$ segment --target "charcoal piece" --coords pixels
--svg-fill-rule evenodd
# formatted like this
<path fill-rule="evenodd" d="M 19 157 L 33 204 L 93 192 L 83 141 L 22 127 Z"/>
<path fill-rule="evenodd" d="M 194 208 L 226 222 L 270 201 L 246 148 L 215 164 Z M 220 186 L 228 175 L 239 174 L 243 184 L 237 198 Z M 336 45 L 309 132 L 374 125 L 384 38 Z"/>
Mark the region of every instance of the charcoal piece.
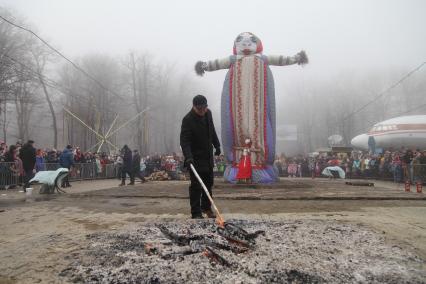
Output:
<path fill-rule="evenodd" d="M 264 236 L 265 232 L 263 230 L 259 230 L 253 233 L 248 233 L 247 231 L 240 227 L 232 223 L 226 223 L 225 226 L 225 230 L 234 238 L 241 240 L 245 240 L 252 244 L 255 244 L 255 240 L 254 240 L 258 235 L 263 234 Z"/>
<path fill-rule="evenodd" d="M 229 244 L 220 243 L 209 238 L 203 238 L 205 239 L 192 241 L 190 245 L 193 250 L 196 251 L 200 252 L 204 250 L 207 246 L 215 249 L 231 251 L 234 253 L 242 253 L 247 251 L 247 249 L 248 248 Z"/>
<path fill-rule="evenodd" d="M 249 233 L 246 237 L 249 239 L 254 239 L 258 237 L 260 235 L 266 236 L 265 235 L 265 231 L 263 230 L 257 230 L 259 231 L 255 231 L 254 233 Z"/>
<path fill-rule="evenodd" d="M 216 248 L 218 249 L 231 251 L 235 253 L 240 253 L 248 251 L 246 247 L 236 246 L 236 245 L 220 243 L 210 239 L 204 238 L 206 239 L 202 240 L 207 246 Z"/>
<path fill-rule="evenodd" d="M 225 223 L 225 229 L 232 233 L 236 235 L 239 235 L 244 237 L 248 235 L 249 233 L 242 228 L 232 223 Z"/>
<path fill-rule="evenodd" d="M 198 240 L 203 238 L 203 236 L 191 235 L 179 235 L 167 229 L 165 226 L 161 225 L 157 225 L 157 229 L 158 227 L 160 230 L 166 237 L 179 245 L 184 246 L 188 246 L 192 240 Z"/>
<path fill-rule="evenodd" d="M 228 240 L 230 242 L 237 245 L 246 247 L 250 247 L 250 246 L 255 244 L 255 240 L 252 238 L 247 238 L 248 234 L 245 230 L 235 225 L 228 223 L 226 223 L 224 228 L 218 227 L 217 228 L 217 233 L 221 236 Z"/>
<path fill-rule="evenodd" d="M 203 254 L 208 257 L 211 261 L 213 261 L 223 266 L 225 266 L 230 267 L 231 265 L 227 260 L 215 252 L 212 248 L 208 247 L 207 246 Z"/>
<path fill-rule="evenodd" d="M 199 251 L 194 251 L 191 247 L 187 246 L 183 247 L 181 247 L 177 249 L 173 249 L 168 251 L 165 251 L 161 252 L 160 257 L 164 259 L 175 259 L 175 258 L 193 254 L 198 252 Z"/>

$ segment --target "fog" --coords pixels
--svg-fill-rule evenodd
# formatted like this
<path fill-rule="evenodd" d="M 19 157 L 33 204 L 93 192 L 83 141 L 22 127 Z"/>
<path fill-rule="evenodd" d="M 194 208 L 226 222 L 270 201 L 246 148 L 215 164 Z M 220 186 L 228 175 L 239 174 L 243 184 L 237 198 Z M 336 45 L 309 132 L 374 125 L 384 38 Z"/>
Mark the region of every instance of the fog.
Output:
<path fill-rule="evenodd" d="M 317 134 L 300 117 L 300 112 L 334 112 L 341 107 L 342 115 L 348 114 L 379 93 L 426 60 L 426 34 L 425 1 L 258 1 L 158 1 L 44 0 L 0 0 L 0 6 L 8 11 L 15 17 L 23 19 L 25 24 L 70 58 L 77 61 L 84 57 L 97 54 L 117 59 L 118 65 L 122 65 L 122 58 L 132 52 L 144 55 L 157 64 L 164 64 L 188 80 L 187 96 L 177 101 L 184 108 L 190 109 L 192 95 L 199 93 L 206 95 L 214 115 L 216 126 L 220 129 L 220 97 L 226 70 L 208 73 L 201 77 L 195 76 L 194 67 L 195 61 L 221 58 L 231 55 L 234 38 L 241 32 L 249 31 L 257 35 L 263 42 L 265 55 L 293 55 L 303 49 L 308 53 L 310 63 L 304 67 L 296 66 L 272 67 L 275 81 L 276 91 L 278 125 L 294 124 L 302 132 L 311 131 L 309 143 L 306 137 L 300 137 L 303 148 L 287 151 L 306 152 L 327 144 L 326 138 L 330 134 L 341 134 L 348 140 L 354 135 L 364 131 L 379 119 L 383 119 L 406 112 L 410 112 L 410 102 L 400 110 L 399 99 L 408 100 L 401 93 L 409 94 L 409 99 L 418 104 L 426 103 L 425 67 L 417 72 L 405 85 L 394 90 L 379 103 L 392 103 L 381 115 L 369 118 L 368 112 L 379 112 L 366 109 L 362 119 L 349 127 L 349 132 L 331 124 L 340 117 L 326 121 L 318 116 L 311 117 L 311 123 L 325 125 L 313 127 L 323 129 L 324 134 Z M 68 64 L 63 60 L 57 59 L 49 64 L 49 73 Z M 318 106 L 330 103 L 331 98 L 336 104 L 329 109 Z M 43 144 L 52 144 L 49 138 L 38 136 Z M 172 86 L 169 94 L 165 99 L 170 99 L 176 87 Z M 24 137 L 15 134 L 11 134 L 10 140 Z M 63 137 L 60 147 L 69 142 Z M 60 109 L 61 102 L 59 98 L 55 106 Z M 170 149 L 177 149 L 176 139 Z M 164 99 L 157 94 L 154 101 Z M 163 151 L 167 150 L 161 147 L 154 150 Z M 179 121 L 173 127 L 179 128 Z M 341 93 L 351 93 L 344 97 Z M 365 94 L 362 100 L 359 93 Z M 13 133 L 13 126 L 8 133 Z M 419 111 L 426 113 L 424 108 Z M 286 151 L 285 147 L 278 150 Z"/>
<path fill-rule="evenodd" d="M 13 9 L 28 20 L 30 24 L 37 27 L 40 34 L 68 55 L 73 56 L 97 52 L 111 54 L 121 54 L 133 49 L 149 51 L 154 56 L 177 62 L 183 70 L 190 72 L 195 61 L 204 58 L 213 58 L 226 56 L 231 53 L 234 39 L 241 31 L 252 31 L 264 42 L 264 54 L 286 54 L 291 55 L 303 48 L 308 52 L 312 64 L 304 72 L 311 76 L 333 74 L 344 68 L 370 68 L 400 66 L 413 66 L 425 59 L 426 47 L 425 27 L 426 21 L 424 14 L 426 3 L 422 1 L 270 1 L 266 4 L 255 1 L 128 1 L 95 0 L 89 1 L 39 0 L 35 1 L 23 0 L 1 0 L 0 5 Z"/>

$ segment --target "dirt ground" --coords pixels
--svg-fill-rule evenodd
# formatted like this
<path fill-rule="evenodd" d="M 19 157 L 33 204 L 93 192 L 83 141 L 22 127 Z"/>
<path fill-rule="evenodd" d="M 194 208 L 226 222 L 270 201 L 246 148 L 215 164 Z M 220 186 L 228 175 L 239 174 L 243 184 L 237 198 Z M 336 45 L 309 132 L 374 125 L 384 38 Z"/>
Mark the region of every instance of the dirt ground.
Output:
<path fill-rule="evenodd" d="M 60 276 L 61 271 L 69 265 L 73 258 L 88 247 L 87 235 L 97 232 L 119 232 L 130 225 L 155 221 L 185 220 L 189 218 L 188 182 L 151 182 L 134 186 L 117 187 L 117 180 L 76 182 L 65 194 L 43 197 L 35 193 L 30 197 L 16 190 L 0 191 L 0 283 L 60 283 L 70 281 Z M 298 220 L 319 220 L 360 225 L 385 236 L 386 242 L 416 255 L 422 260 L 421 270 L 426 271 L 426 198 L 424 193 L 405 193 L 402 186 L 378 181 L 374 187 L 350 186 L 341 181 L 299 179 L 295 180 L 283 179 L 279 186 L 260 188 L 229 187 L 219 182 L 213 191 L 215 199 L 225 218 L 244 219 L 262 219 L 287 221 Z"/>

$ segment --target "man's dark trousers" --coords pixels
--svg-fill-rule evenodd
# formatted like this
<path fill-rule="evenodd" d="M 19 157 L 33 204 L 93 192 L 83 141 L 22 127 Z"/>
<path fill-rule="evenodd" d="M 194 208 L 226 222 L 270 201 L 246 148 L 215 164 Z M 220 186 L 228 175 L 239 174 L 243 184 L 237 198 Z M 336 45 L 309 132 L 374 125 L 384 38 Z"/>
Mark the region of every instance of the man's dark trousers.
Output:
<path fill-rule="evenodd" d="M 191 211 L 192 216 L 197 216 L 202 214 L 202 211 L 211 210 L 211 203 L 204 191 L 204 190 L 196 177 L 190 169 L 190 174 L 191 184 L 189 188 L 190 201 Z M 197 172 L 206 186 L 211 196 L 213 195 L 211 190 L 213 183 L 213 172 Z"/>
<path fill-rule="evenodd" d="M 127 170 L 123 169 L 121 173 L 122 182 L 124 183 L 126 179 L 126 173 L 129 176 L 131 184 L 132 183 L 134 183 L 135 179 L 134 175 L 132 170 Z"/>
<path fill-rule="evenodd" d="M 29 188 L 30 186 L 30 185 L 29 181 L 34 177 L 33 170 L 34 169 L 25 169 L 25 175 L 24 180 L 25 178 L 24 183 L 25 181 L 24 185 L 24 189 Z"/>
<path fill-rule="evenodd" d="M 62 188 L 69 187 L 71 186 L 69 182 L 69 175 L 71 174 L 70 171 L 70 167 L 66 167 L 69 171 L 67 175 L 66 176 L 62 178 L 61 185 Z"/>

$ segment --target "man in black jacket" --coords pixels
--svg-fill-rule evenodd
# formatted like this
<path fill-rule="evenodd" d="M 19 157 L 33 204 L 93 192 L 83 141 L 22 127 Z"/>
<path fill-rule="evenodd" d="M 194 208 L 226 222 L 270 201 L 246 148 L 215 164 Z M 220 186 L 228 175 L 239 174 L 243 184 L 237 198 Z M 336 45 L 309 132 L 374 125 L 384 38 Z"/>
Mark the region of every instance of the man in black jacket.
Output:
<path fill-rule="evenodd" d="M 28 142 L 24 144 L 20 150 L 19 156 L 22 161 L 24 172 L 25 170 L 25 179 L 24 190 L 29 187 L 29 180 L 33 178 L 35 176 L 34 175 L 33 171 L 35 166 L 36 160 L 36 149 L 33 147 L 34 141 L 30 140 Z"/>
<path fill-rule="evenodd" d="M 128 174 L 130 178 L 130 183 L 127 185 L 134 185 L 134 180 L 132 160 L 132 152 L 130 148 L 126 145 L 125 144 L 121 150 L 121 154 L 123 157 L 122 177 L 122 181 L 120 185 L 118 186 L 125 186 L 126 174 Z"/>
<path fill-rule="evenodd" d="M 133 150 L 132 163 L 132 170 L 133 178 L 134 180 L 137 176 L 141 181 L 142 183 L 147 181 L 145 179 L 141 174 L 141 157 L 137 149 Z"/>
<path fill-rule="evenodd" d="M 201 95 L 196 95 L 193 100 L 193 106 L 190 112 L 183 118 L 182 123 L 180 137 L 180 143 L 185 159 L 185 165 L 190 171 L 191 184 L 189 188 L 190 201 L 192 218 L 197 219 L 203 218 L 202 213 L 206 214 L 208 218 L 216 218 L 211 209 L 211 204 L 208 198 L 204 193 L 203 189 L 190 168 L 190 164 L 193 164 L 201 178 L 211 194 L 211 189 L 213 185 L 213 169 L 214 165 L 213 158 L 213 145 L 215 149 L 215 155 L 220 155 L 220 144 L 215 129 L 211 112 L 207 107 L 207 99 Z"/>

